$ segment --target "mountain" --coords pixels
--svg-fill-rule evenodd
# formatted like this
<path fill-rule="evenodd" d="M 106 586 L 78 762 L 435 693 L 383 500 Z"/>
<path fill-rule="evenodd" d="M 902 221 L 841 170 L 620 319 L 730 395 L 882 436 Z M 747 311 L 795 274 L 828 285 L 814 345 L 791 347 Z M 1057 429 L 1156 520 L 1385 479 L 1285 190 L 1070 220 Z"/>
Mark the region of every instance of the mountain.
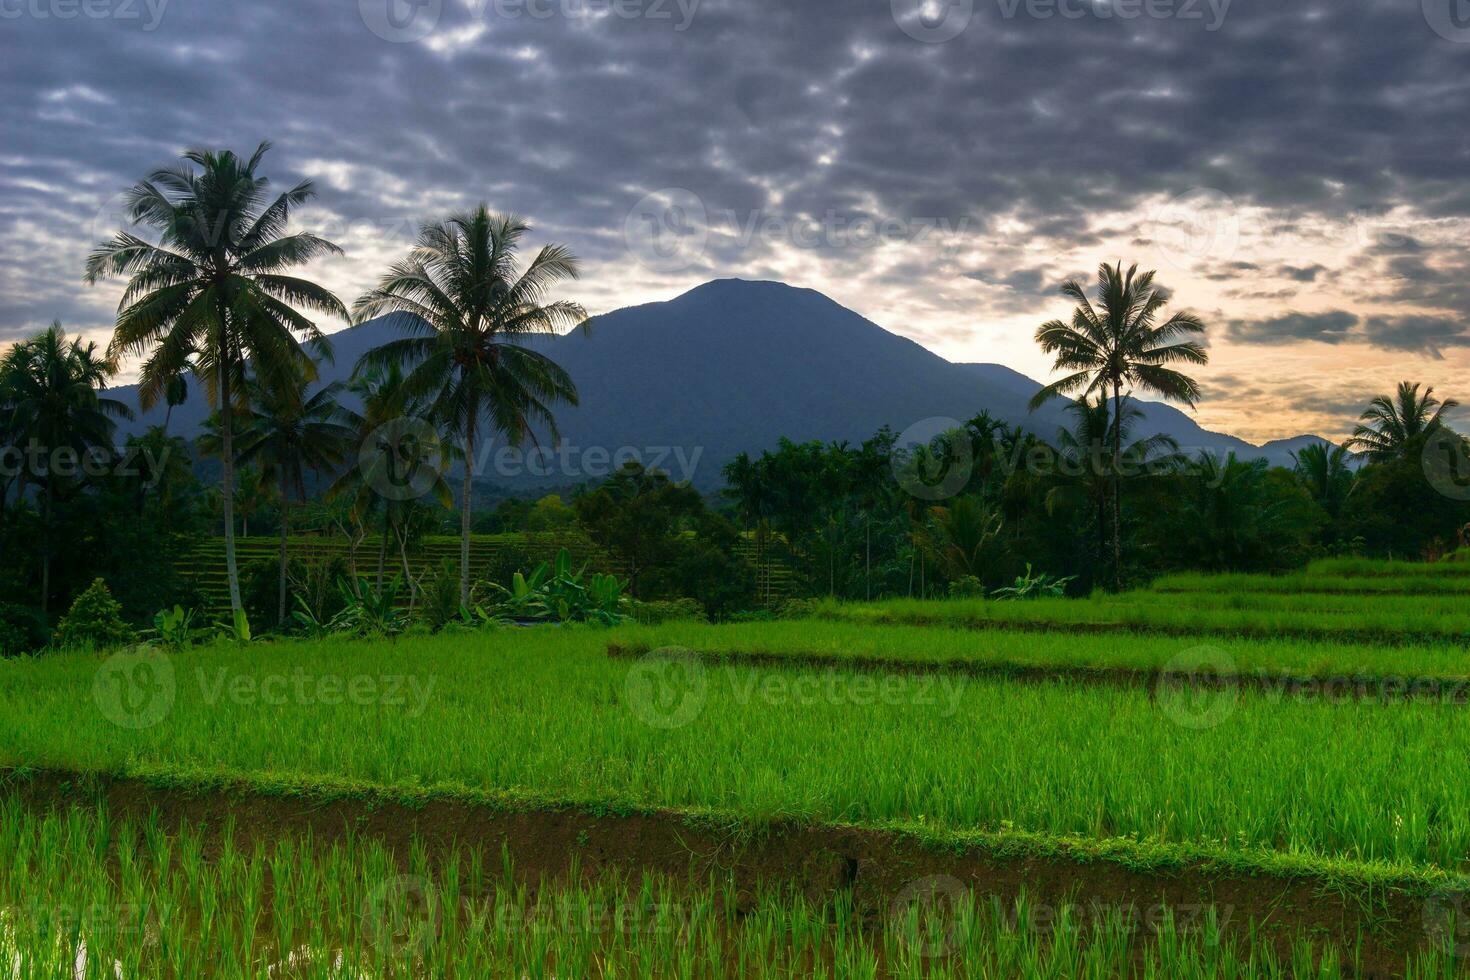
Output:
<path fill-rule="evenodd" d="M 612 456 L 635 450 L 643 460 L 708 489 L 721 484 L 720 467 L 739 452 L 772 448 L 779 439 L 860 442 L 886 424 L 900 432 L 923 420 L 941 416 L 962 421 L 983 410 L 1049 438 L 1068 420 L 1060 400 L 1031 413 L 1026 404 L 1040 384 L 1000 364 L 955 364 L 843 307 L 821 293 L 772 281 L 714 280 L 670 300 L 626 308 L 594 318 L 586 330 L 537 342 L 572 375 L 580 391 L 581 405 L 557 411 L 563 447 L 547 472 L 506 453 L 484 455 L 487 482 L 508 486 L 557 486 L 598 478 L 613 466 Z M 1289 463 L 1289 440 L 1264 447 L 1200 428 L 1187 414 L 1162 403 L 1141 402 L 1146 415 L 1139 435 L 1165 431 L 1189 451 L 1231 452 Z M 382 318 L 333 334 L 334 362 L 320 367 L 323 381 L 346 379 L 361 354 L 401 334 L 396 325 Z M 198 392 L 173 415 L 172 428 L 178 434 L 193 435 L 208 412 Z M 162 420 L 158 407 L 128 427 L 135 431 Z M 113 396 L 135 400 L 135 393 L 120 387 Z"/>

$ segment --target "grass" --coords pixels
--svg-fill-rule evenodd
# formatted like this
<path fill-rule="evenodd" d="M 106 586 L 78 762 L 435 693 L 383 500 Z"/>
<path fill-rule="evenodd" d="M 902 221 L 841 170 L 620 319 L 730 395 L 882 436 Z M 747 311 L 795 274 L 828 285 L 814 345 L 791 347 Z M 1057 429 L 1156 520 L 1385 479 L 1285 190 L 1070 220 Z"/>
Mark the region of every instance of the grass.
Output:
<path fill-rule="evenodd" d="M 1289 637 L 1396 644 L 1419 642 L 1463 642 L 1470 637 L 1470 602 L 1449 597 L 1354 597 L 1194 593 L 1186 596 L 1134 591 L 1116 596 L 1099 595 L 1089 599 L 1039 599 L 1021 602 L 974 599 L 933 600 L 898 599 L 869 603 L 822 602 L 815 609 L 816 616 L 864 624 L 944 625 L 969 628 L 1018 629 L 1122 630 L 1135 632 L 1202 633 L 1270 638 Z"/>
<path fill-rule="evenodd" d="M 369 643 L 332 640 L 247 648 L 204 647 L 170 659 L 171 684 L 160 662 L 119 689 L 113 663 L 81 654 L 0 663 L 0 764 L 84 771 L 311 780 L 347 779 L 405 791 L 529 793 L 591 805 L 702 808 L 757 820 L 780 817 L 953 830 L 1002 830 L 1211 847 L 1415 868 L 1463 869 L 1470 849 L 1470 730 L 1462 707 L 1418 703 L 1391 705 L 1309 703 L 1236 689 L 1197 695 L 1060 683 L 1018 685 L 991 679 L 612 661 L 603 656 L 607 642 L 644 631 L 543 629 Z M 152 721 L 148 708 L 161 708 L 150 727 L 122 728 L 113 719 Z"/>
<path fill-rule="evenodd" d="M 1308 571 L 1285 574 L 1221 574 L 1185 573 L 1162 576 L 1151 584 L 1152 591 L 1164 593 L 1258 593 L 1316 595 L 1455 595 L 1470 598 L 1470 576 L 1462 575 L 1326 575 Z"/>
<path fill-rule="evenodd" d="M 1359 975 L 1354 954 L 1301 936 L 1285 950 L 1220 931 L 1233 909 L 1140 910 L 1134 907 L 1048 906 L 1022 897 L 1011 906 L 981 899 L 952 878 L 916 880 L 876 921 L 863 919 L 845 896 L 819 903 L 773 886 L 740 896 L 726 879 L 692 884 L 649 875 L 525 886 L 508 862 L 474 852 L 396 854 L 369 840 L 327 849 L 287 832 L 269 846 L 208 841 L 186 828 L 176 834 L 78 809 L 36 817 L 5 801 L 0 806 L 0 955 L 16 978 L 63 976 L 192 978 L 418 976 L 476 978 L 496 976 L 827 977 L 1096 977 L 1247 978 Z M 1406 977 L 1453 976 L 1453 958 L 1433 946 L 1403 962 Z"/>
<path fill-rule="evenodd" d="M 1263 677 L 1350 677 L 1470 678 L 1470 650 L 1453 643 L 1396 647 L 1288 639 L 1267 641 L 1220 637 L 1192 641 L 1158 635 L 1035 633 L 943 627 L 867 625 L 828 619 L 809 619 L 713 626 L 685 622 L 620 629 L 617 642 L 636 652 L 669 646 L 690 648 L 713 656 L 761 656 L 834 663 L 876 661 L 883 665 L 952 666 L 1031 671 L 1058 670 L 1152 672 L 1190 669 L 1189 652 L 1203 643 L 1215 652 L 1210 664 L 1217 672 Z"/>

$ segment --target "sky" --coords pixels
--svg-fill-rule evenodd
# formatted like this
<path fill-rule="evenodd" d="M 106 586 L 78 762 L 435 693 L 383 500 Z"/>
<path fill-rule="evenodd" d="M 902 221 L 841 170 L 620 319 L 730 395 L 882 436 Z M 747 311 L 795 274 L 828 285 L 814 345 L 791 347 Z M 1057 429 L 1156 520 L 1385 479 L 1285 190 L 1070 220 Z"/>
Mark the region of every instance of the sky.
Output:
<path fill-rule="evenodd" d="M 1256 441 L 1308 432 L 1341 437 L 1368 399 L 1409 378 L 1470 402 L 1470 2 L 1462 0 L 695 0 L 0 0 L 0 347 L 59 318 L 68 330 L 106 343 L 122 286 L 81 282 L 88 249 L 122 227 L 121 192 L 189 147 L 252 148 L 273 141 L 261 170 L 282 188 L 311 177 L 319 194 L 294 225 L 330 237 L 347 251 L 308 270 L 349 303 L 409 248 L 419 223 L 483 202 L 531 221 L 531 243 L 564 242 L 582 259 L 583 277 L 565 292 L 593 313 L 670 297 L 711 278 L 738 276 L 806 285 L 954 361 L 1001 362 L 1043 380 L 1051 367 L 1032 341 L 1036 326 L 1070 311 L 1057 286 L 1117 260 L 1157 271 L 1178 308 L 1195 310 L 1210 327 L 1199 422 Z"/>

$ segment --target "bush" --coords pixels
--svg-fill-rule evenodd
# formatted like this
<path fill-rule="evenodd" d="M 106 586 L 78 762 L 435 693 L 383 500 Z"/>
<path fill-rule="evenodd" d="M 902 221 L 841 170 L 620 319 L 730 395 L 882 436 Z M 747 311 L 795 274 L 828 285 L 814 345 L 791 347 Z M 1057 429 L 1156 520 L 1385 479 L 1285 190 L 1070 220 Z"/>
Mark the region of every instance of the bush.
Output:
<path fill-rule="evenodd" d="M 639 624 L 654 625 L 674 621 L 705 621 L 706 617 L 703 605 L 696 599 L 685 597 L 671 600 L 638 601 L 630 600 L 626 613 Z"/>
<path fill-rule="evenodd" d="M 783 602 L 779 608 L 779 616 L 784 619 L 805 618 L 815 615 L 821 604 L 820 600 L 808 598 L 792 598 Z"/>
<path fill-rule="evenodd" d="M 431 631 L 437 631 L 460 617 L 460 600 L 458 563 L 454 559 L 444 558 L 437 569 L 431 574 L 426 576 L 422 585 L 421 604 L 417 613 L 417 621 Z"/>
<path fill-rule="evenodd" d="M 298 597 L 320 621 L 327 622 L 344 607 L 337 585 L 338 579 L 349 578 L 347 563 L 341 556 L 308 562 L 297 558 L 287 558 L 287 622 L 299 607 Z M 251 623 L 263 628 L 276 626 L 278 618 L 279 561 L 275 558 L 254 560 L 241 570 L 242 603 Z"/>
<path fill-rule="evenodd" d="M 0 603 L 0 657 L 10 657 L 38 650 L 45 646 L 49 638 L 45 620 L 38 610 L 14 604 Z"/>
<path fill-rule="evenodd" d="M 950 598 L 983 598 L 987 595 L 983 582 L 978 577 L 971 575 L 965 575 L 951 582 L 948 587 L 948 594 Z"/>
<path fill-rule="evenodd" d="M 90 647 L 96 649 L 104 649 L 126 645 L 137 641 L 137 635 L 123 619 L 121 605 L 115 600 L 103 579 L 97 578 L 73 603 L 69 611 L 58 625 L 55 638 L 57 645 L 63 648 Z"/>

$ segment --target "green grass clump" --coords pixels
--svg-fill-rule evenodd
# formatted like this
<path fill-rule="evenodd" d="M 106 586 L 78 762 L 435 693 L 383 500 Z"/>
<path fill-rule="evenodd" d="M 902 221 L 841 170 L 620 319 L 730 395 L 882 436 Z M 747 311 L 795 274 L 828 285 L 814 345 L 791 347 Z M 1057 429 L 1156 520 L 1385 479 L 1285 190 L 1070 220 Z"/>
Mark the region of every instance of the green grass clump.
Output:
<path fill-rule="evenodd" d="M 69 770 L 293 780 L 350 780 L 408 792 L 500 792 L 529 794 L 593 806 L 705 809 L 756 820 L 779 817 L 953 830 L 1014 830 L 1046 835 L 1207 845 L 1213 848 L 1461 870 L 1470 851 L 1470 730 L 1463 707 L 1427 703 L 1339 704 L 1236 689 L 1196 695 L 1073 683 L 1020 684 L 958 675 L 878 675 L 871 672 L 609 660 L 605 644 L 642 630 L 538 629 L 377 642 L 330 640 L 266 646 L 200 648 L 157 663 L 117 691 L 119 661 L 75 654 L 0 663 L 0 764 Z"/>
<path fill-rule="evenodd" d="M 38 816 L 5 799 L 0 813 L 0 959 L 15 977 L 286 978 L 329 977 L 779 977 L 1079 977 L 1261 978 L 1357 976 L 1360 945 L 1345 951 L 1307 935 L 1270 943 L 1258 937 L 1244 911 L 1227 907 L 1160 909 L 990 899 L 953 878 L 919 878 L 865 917 L 847 892 L 821 902 L 772 885 L 741 895 L 727 877 L 691 883 L 653 875 L 607 875 L 573 882 L 519 881 L 510 859 L 473 851 L 393 853 L 376 841 L 354 841 L 327 846 L 288 832 L 269 844 L 240 844 L 232 832 L 210 840 L 186 827 L 172 833 L 77 808 Z M 1435 943 L 1403 959 L 1406 977 L 1451 976 L 1454 961 Z"/>

